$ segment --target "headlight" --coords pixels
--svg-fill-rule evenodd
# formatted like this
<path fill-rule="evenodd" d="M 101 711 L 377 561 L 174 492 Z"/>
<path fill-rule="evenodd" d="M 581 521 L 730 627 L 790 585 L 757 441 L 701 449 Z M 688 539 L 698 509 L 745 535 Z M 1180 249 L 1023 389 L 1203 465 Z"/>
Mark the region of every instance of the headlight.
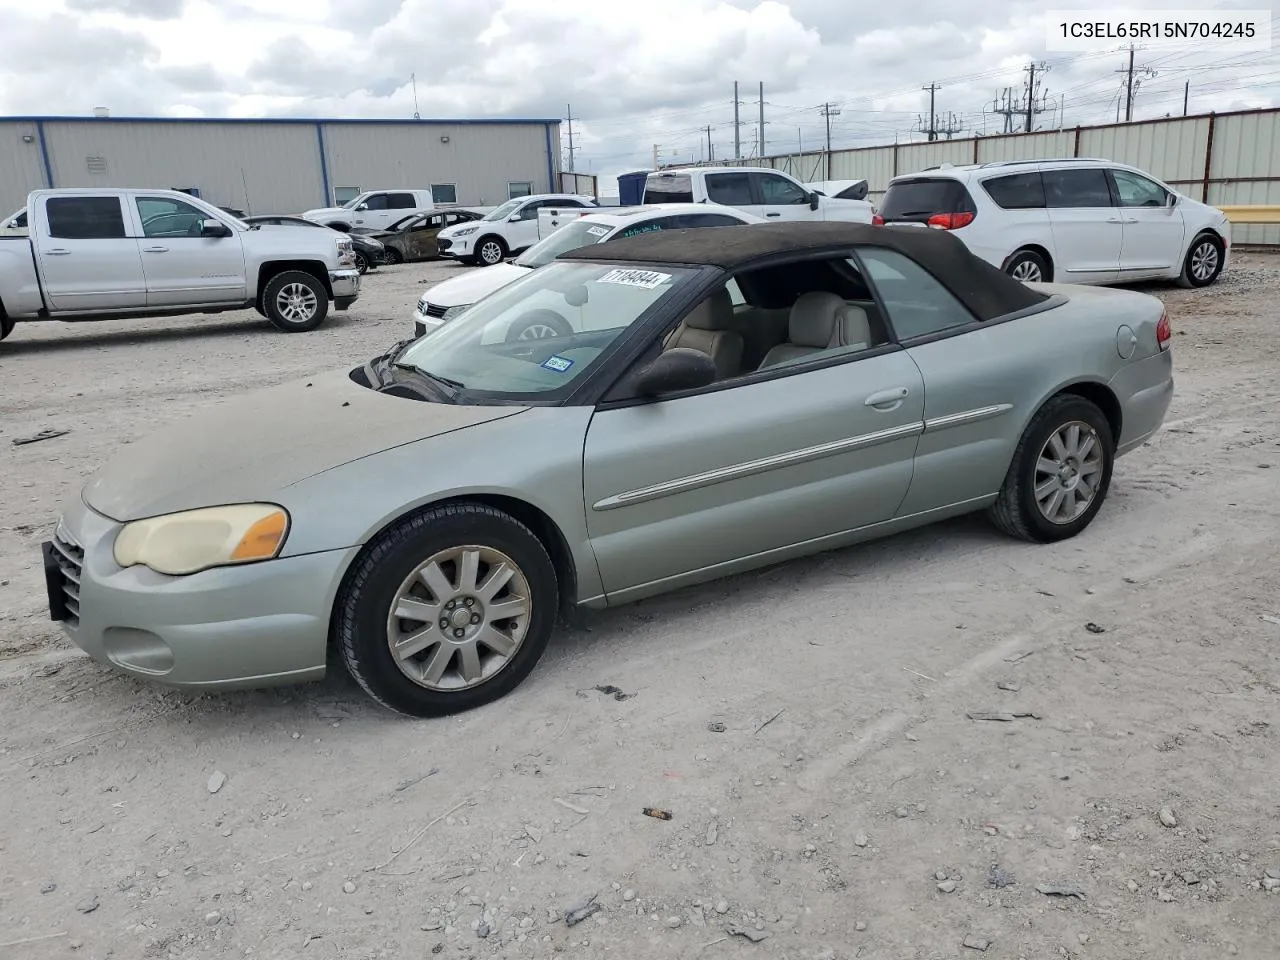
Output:
<path fill-rule="evenodd" d="M 336 241 L 339 265 L 342 266 L 351 266 L 355 264 L 354 255 L 354 249 L 351 239 L 339 238 Z"/>
<path fill-rule="evenodd" d="M 383 249 L 384 244 L 380 241 L 371 237 L 366 237 L 365 242 L 374 249 Z"/>
<path fill-rule="evenodd" d="M 143 565 L 159 573 L 176 576 L 195 573 L 212 567 L 234 565 L 272 559 L 280 553 L 289 529 L 289 515 L 283 508 L 272 504 L 241 504 L 193 510 L 136 521 L 125 525 L 115 539 L 114 558 L 119 567 Z"/>
<path fill-rule="evenodd" d="M 451 236 L 456 237 L 468 236 L 477 232 L 479 228 L 472 226 L 470 227 L 463 227 L 454 232 Z"/>
<path fill-rule="evenodd" d="M 457 305 L 447 308 L 442 316 L 442 320 L 447 321 L 454 318 L 466 310 L 471 304 L 464 304 L 462 305 Z"/>

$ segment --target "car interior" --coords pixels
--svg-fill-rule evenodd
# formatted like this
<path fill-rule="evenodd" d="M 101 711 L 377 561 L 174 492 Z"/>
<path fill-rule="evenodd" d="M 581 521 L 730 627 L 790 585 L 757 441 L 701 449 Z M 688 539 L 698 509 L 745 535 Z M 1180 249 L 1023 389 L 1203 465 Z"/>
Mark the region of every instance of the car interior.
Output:
<path fill-rule="evenodd" d="M 776 367 L 809 361 L 819 354 L 849 353 L 874 348 L 890 341 L 889 330 L 862 274 L 851 260 L 842 257 L 798 262 L 740 272 L 697 305 L 663 341 L 663 349 L 692 348 L 709 355 L 715 363 L 718 381 Z"/>

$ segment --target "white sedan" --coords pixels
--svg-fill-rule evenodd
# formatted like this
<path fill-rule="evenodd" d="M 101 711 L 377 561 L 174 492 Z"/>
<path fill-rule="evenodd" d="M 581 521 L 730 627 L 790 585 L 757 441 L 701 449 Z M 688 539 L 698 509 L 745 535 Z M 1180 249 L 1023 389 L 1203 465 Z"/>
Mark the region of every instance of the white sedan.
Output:
<path fill-rule="evenodd" d="M 766 222 L 761 218 L 734 208 L 716 205 L 672 203 L 620 208 L 588 214 L 569 223 L 530 248 L 514 261 L 498 264 L 481 271 L 472 271 L 435 285 L 419 299 L 413 315 L 416 336 L 422 336 L 436 329 L 478 300 L 511 283 L 568 251 L 593 244 L 663 230 L 739 225 Z M 517 333 L 521 339 L 555 335 L 554 331 L 534 325 Z"/>

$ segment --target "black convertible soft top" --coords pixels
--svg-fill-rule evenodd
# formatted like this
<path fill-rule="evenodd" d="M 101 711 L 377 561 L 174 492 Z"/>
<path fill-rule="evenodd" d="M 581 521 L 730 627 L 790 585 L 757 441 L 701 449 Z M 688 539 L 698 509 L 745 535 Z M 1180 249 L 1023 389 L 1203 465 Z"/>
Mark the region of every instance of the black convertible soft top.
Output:
<path fill-rule="evenodd" d="M 1035 306 L 1049 298 L 971 253 L 962 241 L 946 231 L 937 229 L 890 227 L 856 223 L 796 221 L 659 231 L 585 247 L 564 253 L 557 259 L 676 265 L 709 265 L 733 272 L 789 255 L 838 251 L 855 246 L 876 246 L 892 249 L 908 257 L 928 271 L 981 320 L 988 320 Z"/>

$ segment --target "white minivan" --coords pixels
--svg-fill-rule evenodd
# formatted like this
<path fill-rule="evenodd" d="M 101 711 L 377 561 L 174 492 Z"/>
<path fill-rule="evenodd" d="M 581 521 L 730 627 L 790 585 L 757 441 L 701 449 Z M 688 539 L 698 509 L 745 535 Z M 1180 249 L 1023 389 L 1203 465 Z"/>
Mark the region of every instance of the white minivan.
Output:
<path fill-rule="evenodd" d="M 647 204 L 662 203 L 710 203 L 733 207 L 768 220 L 838 221 L 872 223 L 873 206 L 865 200 L 832 197 L 806 186 L 783 172 L 769 168 L 743 167 L 694 167 L 650 172 L 646 178 L 643 202 Z"/>
<path fill-rule="evenodd" d="M 1104 284 L 1154 279 L 1178 279 L 1184 286 L 1201 287 L 1214 283 L 1226 265 L 1230 239 L 1228 218 L 1221 210 L 1192 199 L 1137 168 L 1099 159 L 1015 161 L 938 168 L 892 178 L 878 208 L 875 223 L 927 226 L 951 231 L 974 253 L 1022 281 Z"/>

